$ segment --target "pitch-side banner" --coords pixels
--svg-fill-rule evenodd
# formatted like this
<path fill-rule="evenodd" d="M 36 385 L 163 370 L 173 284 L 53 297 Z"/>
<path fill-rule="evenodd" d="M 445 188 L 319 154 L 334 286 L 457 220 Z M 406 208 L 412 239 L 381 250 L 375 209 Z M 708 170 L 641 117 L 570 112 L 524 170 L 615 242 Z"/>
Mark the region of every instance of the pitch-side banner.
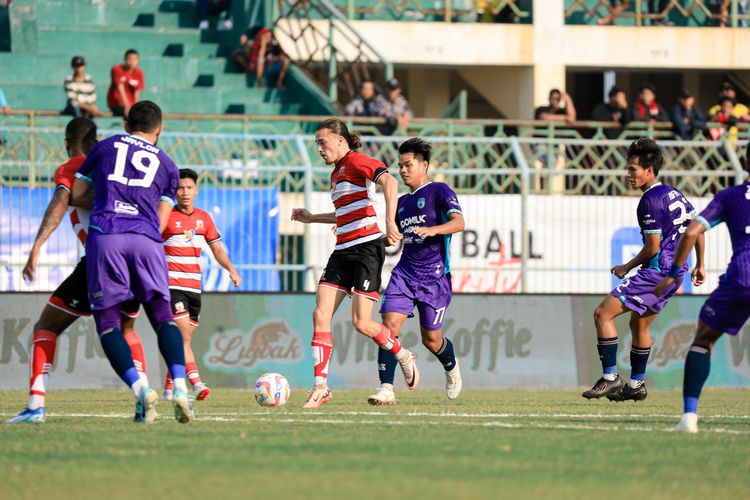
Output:
<path fill-rule="evenodd" d="M 608 272 L 612 266 L 626 262 L 640 250 L 642 243 L 636 217 L 638 197 L 592 196 L 533 196 L 527 199 L 527 219 L 529 256 L 528 293 L 606 293 L 620 282 Z M 460 195 L 460 199 L 467 228 L 452 238 L 450 250 L 454 292 L 475 293 L 519 293 L 521 289 L 521 257 L 522 197 L 518 195 Z M 726 228 L 721 226 L 707 233 L 706 266 L 709 272 L 707 284 L 695 290 L 686 278 L 682 293 L 708 293 L 725 269 L 731 254 L 731 248 Z M 310 228 L 313 236 L 309 263 L 318 277 L 336 243 L 330 225 L 315 224 Z M 333 208 L 328 193 L 315 193 L 312 212 L 330 212 Z M 389 248 L 383 281 L 385 287 L 391 268 L 398 260 L 401 248 Z M 711 200 L 695 197 L 691 201 L 699 212 Z M 381 196 L 377 209 L 383 222 L 384 203 Z M 307 284 L 310 291 L 314 289 L 315 281 L 311 278 Z M 675 211 L 676 220 L 681 213 Z"/>
<path fill-rule="evenodd" d="M 601 374 L 591 316 L 600 296 L 456 295 L 448 311 L 445 335 L 452 339 L 461 367 L 465 388 L 517 388 L 573 387 L 590 385 Z M 199 328 L 193 338 L 193 347 L 203 379 L 213 387 L 249 388 L 262 373 L 272 371 L 283 373 L 294 387 L 306 387 L 312 384 L 312 362 L 310 350 L 314 296 L 307 294 L 210 294 L 205 294 Z M 653 349 L 647 373 L 649 388 L 681 388 L 684 362 L 703 297 L 676 297 L 652 326 Z M 33 325 L 48 297 L 44 294 L 0 294 L 0 390 L 26 390 L 28 382 L 28 357 Z M 60 338 L 50 388 L 101 388 L 122 386 L 104 357 L 91 319 L 80 319 Z M 375 343 L 353 330 L 350 318 L 350 302 L 347 298 L 333 322 L 334 349 L 330 367 L 330 383 L 333 388 L 374 387 L 378 384 Z M 713 350 L 711 375 L 708 385 L 750 387 L 750 326 L 746 326 L 738 336 L 722 338 Z M 402 332 L 402 342 L 417 353 L 424 387 L 439 388 L 444 386 L 443 369 L 421 344 L 417 319 L 409 319 Z M 142 311 L 136 326 L 145 346 L 151 385 L 159 389 L 164 374 L 155 336 Z M 621 373 L 629 374 L 627 318 L 618 323 L 621 341 L 618 360 Z M 396 384 L 403 388 L 403 377 L 397 369 Z"/>

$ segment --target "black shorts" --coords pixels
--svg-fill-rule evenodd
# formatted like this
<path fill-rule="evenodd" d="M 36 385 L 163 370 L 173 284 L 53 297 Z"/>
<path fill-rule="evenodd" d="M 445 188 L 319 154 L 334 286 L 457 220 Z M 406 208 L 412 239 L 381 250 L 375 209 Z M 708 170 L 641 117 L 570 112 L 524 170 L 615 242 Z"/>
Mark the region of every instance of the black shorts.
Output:
<path fill-rule="evenodd" d="M 189 317 L 190 323 L 194 326 L 198 326 L 199 322 L 199 317 L 201 309 L 201 294 L 177 289 L 170 289 L 172 310 L 174 319 Z"/>
<path fill-rule="evenodd" d="M 91 315 L 91 308 L 88 296 L 86 269 L 86 258 L 84 255 L 78 263 L 73 271 L 58 287 L 53 293 L 47 303 L 53 307 L 64 311 L 75 316 L 87 316 Z M 134 299 L 123 304 L 121 311 L 125 315 L 131 318 L 137 318 L 140 305 L 138 301 Z"/>
<path fill-rule="evenodd" d="M 366 296 L 377 301 L 379 297 L 379 292 L 381 285 L 381 274 L 385 258 L 385 244 L 384 239 L 378 239 L 341 250 L 335 250 L 331 255 L 319 282 L 319 286 L 324 286 L 339 289 L 350 295 L 354 293 Z"/>

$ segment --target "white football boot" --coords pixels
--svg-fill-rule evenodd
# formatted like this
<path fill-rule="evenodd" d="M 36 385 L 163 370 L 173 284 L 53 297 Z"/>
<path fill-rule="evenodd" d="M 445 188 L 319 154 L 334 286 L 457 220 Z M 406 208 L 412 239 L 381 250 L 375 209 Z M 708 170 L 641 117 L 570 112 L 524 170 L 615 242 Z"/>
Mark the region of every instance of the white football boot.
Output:
<path fill-rule="evenodd" d="M 698 415 L 695 413 L 683 413 L 682 417 L 677 425 L 673 430 L 679 432 L 691 433 L 693 434 L 698 433 Z"/>
<path fill-rule="evenodd" d="M 332 398 L 332 393 L 329 388 L 325 385 L 316 385 L 309 392 L 307 401 L 304 403 L 303 408 L 307 409 L 318 408 L 323 404 L 330 401 Z"/>
<path fill-rule="evenodd" d="M 368 403 L 373 406 L 386 405 L 396 405 L 396 399 L 392 384 L 383 383 L 378 389 L 375 394 L 368 397 Z"/>
<path fill-rule="evenodd" d="M 455 366 L 450 370 L 445 372 L 446 378 L 445 392 L 448 399 L 453 400 L 458 397 L 462 389 L 462 381 L 458 359 L 456 359 Z"/>
<path fill-rule="evenodd" d="M 420 380 L 420 374 L 416 362 L 416 355 L 412 352 L 407 350 L 405 356 L 398 360 L 404 376 L 408 390 L 413 390 L 417 387 Z"/>

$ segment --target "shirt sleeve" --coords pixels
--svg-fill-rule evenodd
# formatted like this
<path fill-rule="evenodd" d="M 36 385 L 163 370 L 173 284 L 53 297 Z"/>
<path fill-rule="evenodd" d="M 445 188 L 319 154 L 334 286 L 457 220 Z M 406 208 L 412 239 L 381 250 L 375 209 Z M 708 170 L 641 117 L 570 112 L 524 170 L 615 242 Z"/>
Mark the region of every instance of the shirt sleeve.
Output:
<path fill-rule="evenodd" d="M 179 181 L 179 170 L 175 164 L 171 160 L 167 158 L 169 162 L 169 176 L 162 191 L 160 200 L 175 205 L 175 199 Z"/>
<path fill-rule="evenodd" d="M 443 184 L 443 187 L 440 191 L 439 205 L 446 215 L 450 215 L 454 213 L 463 214 L 463 213 L 456 194 L 449 186 Z"/>
<path fill-rule="evenodd" d="M 206 229 L 205 238 L 208 245 L 221 240 L 221 236 L 216 226 L 212 216 L 208 213 L 206 213 L 207 217 L 206 224 Z"/>
<path fill-rule="evenodd" d="M 94 172 L 94 167 L 98 157 L 101 144 L 102 143 L 98 143 L 92 150 L 75 175 L 75 178 L 85 181 L 89 184 L 93 184 Z"/>
<path fill-rule="evenodd" d="M 114 65 L 111 70 L 111 78 L 112 84 L 116 86 L 117 84 L 122 83 L 121 78 L 122 80 L 123 72 L 120 65 Z"/>
<path fill-rule="evenodd" d="M 643 198 L 638 205 L 637 213 L 638 223 L 643 234 L 660 234 L 662 231 L 656 212 L 657 207 L 654 206 L 654 201 L 650 198 Z"/>
<path fill-rule="evenodd" d="M 74 91 L 73 86 L 73 80 L 67 77 L 64 81 L 64 88 L 66 93 L 66 97 L 71 100 L 77 100 L 77 93 Z"/>
<path fill-rule="evenodd" d="M 695 219 L 702 224 L 708 230 L 726 220 L 725 213 L 725 191 L 720 191 L 709 204 Z"/>
<path fill-rule="evenodd" d="M 75 172 L 68 169 L 66 164 L 59 166 L 54 175 L 55 189 L 64 189 L 69 192 L 73 191 L 72 190 L 72 186 L 75 174 Z"/>
<path fill-rule="evenodd" d="M 388 171 L 384 163 L 380 161 L 366 156 L 362 154 L 362 161 L 359 162 L 359 168 L 367 179 L 375 183 L 379 177 Z"/>

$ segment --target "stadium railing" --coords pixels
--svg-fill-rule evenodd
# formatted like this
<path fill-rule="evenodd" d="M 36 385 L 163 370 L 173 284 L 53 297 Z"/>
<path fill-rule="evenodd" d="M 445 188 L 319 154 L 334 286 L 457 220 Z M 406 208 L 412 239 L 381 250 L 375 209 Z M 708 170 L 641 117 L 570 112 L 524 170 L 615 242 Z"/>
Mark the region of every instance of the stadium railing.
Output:
<path fill-rule="evenodd" d="M 486 11 L 488 19 L 492 19 L 503 11 L 508 22 L 531 23 L 532 0 L 488 0 L 484 1 L 466 0 L 440 0 L 434 1 L 404 0 L 333 0 L 330 2 L 351 20 L 384 20 L 407 21 L 460 22 L 476 22 Z"/>
<path fill-rule="evenodd" d="M 726 11 L 722 13 L 720 1 L 694 0 L 686 0 L 665 2 L 664 8 L 657 12 L 650 12 L 648 3 L 657 3 L 644 0 L 632 0 L 627 9 L 608 24 L 639 26 L 654 25 L 689 26 L 695 27 L 712 26 L 747 27 L 750 20 L 750 14 L 742 0 L 730 0 L 729 7 Z M 566 24 L 601 24 L 607 22 L 616 4 L 610 0 L 566 0 L 564 13 Z"/>
<path fill-rule="evenodd" d="M 433 144 L 432 177 L 455 188 L 467 210 L 467 233 L 456 237 L 458 249 L 454 264 L 454 283 L 458 291 L 511 292 L 603 292 L 611 286 L 608 280 L 610 245 L 608 230 L 636 226 L 634 211 L 638 193 L 631 190 L 625 180 L 625 154 L 630 141 L 528 135 L 491 137 L 425 135 Z M 291 208 L 303 205 L 322 212 L 330 209 L 328 178 L 331 170 L 318 159 L 311 134 L 265 134 L 178 132 L 163 133 L 158 144 L 180 165 L 200 171 L 200 188 L 210 188 L 212 199 L 203 198 L 217 214 L 225 213 L 219 225 L 235 224 L 247 229 L 256 218 L 280 217 L 274 233 L 263 236 L 276 239 L 271 262 L 256 260 L 260 253 L 228 243 L 238 268 L 248 272 L 275 271 L 274 280 L 257 282 L 251 290 L 311 290 L 332 245 L 330 230 L 289 222 Z M 44 208 L 52 193 L 54 168 L 65 160 L 61 126 L 18 126 L 0 124 L 0 204 L 2 211 L 0 242 L 0 290 L 30 290 L 21 280 L 21 270 Z M 718 189 L 742 182 L 744 178 L 737 152 L 745 141 L 684 141 L 662 140 L 666 161 L 660 178 L 683 191 L 700 209 Z M 71 231 L 57 231 L 50 248 L 58 248 L 39 263 L 41 268 L 70 268 L 78 254 Z M 363 151 L 394 167 L 398 144 L 407 137 L 365 136 Z M 237 201 L 236 192 L 253 194 L 257 189 L 279 201 L 276 208 Z M 730 247 L 723 239 L 708 268 L 716 276 Z M 59 271 L 38 284 L 37 289 L 53 289 L 65 273 Z M 221 276 L 222 270 L 211 260 L 207 271 Z M 221 290 L 222 279 L 216 279 L 214 289 Z M 101 130 L 105 136 L 120 129 Z M 388 268 L 396 262 L 389 257 Z"/>

